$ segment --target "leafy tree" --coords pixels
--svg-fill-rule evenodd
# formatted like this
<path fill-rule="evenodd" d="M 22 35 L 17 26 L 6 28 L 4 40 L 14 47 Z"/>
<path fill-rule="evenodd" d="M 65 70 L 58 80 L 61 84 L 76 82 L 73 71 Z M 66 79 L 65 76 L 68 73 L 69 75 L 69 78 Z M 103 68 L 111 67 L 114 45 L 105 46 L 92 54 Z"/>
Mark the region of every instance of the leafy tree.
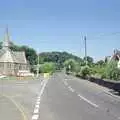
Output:
<path fill-rule="evenodd" d="M 83 58 L 84 62 L 85 65 L 85 60 L 87 60 L 87 65 L 91 67 L 94 65 L 94 61 L 92 57 L 88 56 L 87 55 L 87 59 L 86 57 Z"/>
<path fill-rule="evenodd" d="M 87 62 L 89 63 L 93 63 L 93 58 L 89 56 L 87 56 Z M 83 58 L 85 62 L 86 58 L 86 57 Z"/>
<path fill-rule="evenodd" d="M 51 62 L 49 64 L 48 62 L 43 64 L 40 66 L 40 72 L 43 73 L 51 73 L 55 72 L 55 68 L 56 70 L 55 65 L 55 64 Z"/>
<path fill-rule="evenodd" d="M 0 49 L 2 49 L 2 42 L 0 42 Z"/>
<path fill-rule="evenodd" d="M 75 60 L 73 59 L 69 59 L 65 61 L 64 65 L 67 71 L 74 72 L 75 70 L 76 64 L 77 64 Z"/>
<path fill-rule="evenodd" d="M 82 59 L 74 55 L 70 54 L 66 52 L 42 52 L 44 53 L 40 53 L 40 57 L 42 57 L 44 62 L 54 62 L 56 65 L 56 69 L 60 69 L 64 67 L 64 62 L 69 59 L 72 59 L 78 62 L 84 61 Z"/>
<path fill-rule="evenodd" d="M 99 60 L 96 64 L 97 65 L 102 66 L 106 63 L 102 60 Z"/>

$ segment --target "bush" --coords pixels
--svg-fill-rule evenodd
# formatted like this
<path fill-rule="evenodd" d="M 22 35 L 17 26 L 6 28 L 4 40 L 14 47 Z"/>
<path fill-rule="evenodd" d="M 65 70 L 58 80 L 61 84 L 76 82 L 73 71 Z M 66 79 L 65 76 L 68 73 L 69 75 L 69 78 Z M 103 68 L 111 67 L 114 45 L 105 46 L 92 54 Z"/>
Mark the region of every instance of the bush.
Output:
<path fill-rule="evenodd" d="M 108 79 L 116 80 L 120 80 L 120 69 L 117 68 L 117 62 L 113 61 L 111 61 L 107 66 L 105 72 L 105 77 Z"/>
<path fill-rule="evenodd" d="M 95 65 L 92 69 L 92 75 L 96 76 L 97 77 L 105 78 L 105 66 L 103 66 Z"/>
<path fill-rule="evenodd" d="M 81 68 L 80 75 L 82 78 L 86 78 L 91 75 L 92 70 L 87 66 L 85 66 Z"/>

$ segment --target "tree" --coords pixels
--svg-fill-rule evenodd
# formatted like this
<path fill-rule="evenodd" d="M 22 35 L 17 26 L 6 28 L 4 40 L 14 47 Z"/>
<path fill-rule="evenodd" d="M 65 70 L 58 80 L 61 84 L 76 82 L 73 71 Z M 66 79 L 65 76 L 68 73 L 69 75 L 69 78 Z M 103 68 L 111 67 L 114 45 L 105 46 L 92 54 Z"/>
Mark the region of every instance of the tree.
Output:
<path fill-rule="evenodd" d="M 87 62 L 88 64 L 92 64 L 94 60 L 93 59 L 92 57 L 88 56 L 87 57 Z M 85 62 L 86 58 L 86 57 L 84 57 L 83 59 Z"/>
<path fill-rule="evenodd" d="M 78 62 L 82 62 L 80 61 L 84 62 L 83 61 L 81 58 L 74 55 L 70 54 L 66 52 L 42 52 L 44 53 L 40 53 L 40 57 L 42 57 L 44 62 L 54 62 L 56 65 L 56 69 L 60 69 L 64 67 L 64 62 L 69 59 L 72 59 Z"/>
<path fill-rule="evenodd" d="M 2 49 L 2 42 L 0 42 L 0 49 Z"/>
<path fill-rule="evenodd" d="M 73 59 L 69 59 L 65 61 L 64 65 L 67 71 L 68 73 L 68 71 L 73 72 L 75 71 L 75 69 L 77 62 Z"/>
<path fill-rule="evenodd" d="M 106 63 L 102 60 L 99 60 L 96 64 L 97 65 L 102 66 Z"/>
<path fill-rule="evenodd" d="M 49 64 L 48 62 L 43 64 L 40 66 L 40 72 L 43 73 L 51 73 L 55 72 L 55 68 L 56 70 L 55 65 L 55 64 L 51 62 Z"/>

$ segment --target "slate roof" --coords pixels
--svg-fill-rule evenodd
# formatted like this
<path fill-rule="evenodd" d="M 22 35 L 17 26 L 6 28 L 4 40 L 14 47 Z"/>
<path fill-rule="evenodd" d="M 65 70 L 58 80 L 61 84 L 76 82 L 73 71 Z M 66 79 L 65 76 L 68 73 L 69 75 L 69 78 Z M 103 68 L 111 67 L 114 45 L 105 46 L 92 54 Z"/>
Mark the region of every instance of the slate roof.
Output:
<path fill-rule="evenodd" d="M 9 49 L 5 50 L 2 49 L 0 52 L 0 62 L 5 62 L 14 63 L 18 63 L 27 64 L 26 57 L 25 56 L 25 52 L 14 52 Z"/>
<path fill-rule="evenodd" d="M 15 57 L 18 61 L 20 63 L 27 64 L 26 55 L 25 57 L 25 52 L 23 51 L 19 52 L 12 52 Z"/>

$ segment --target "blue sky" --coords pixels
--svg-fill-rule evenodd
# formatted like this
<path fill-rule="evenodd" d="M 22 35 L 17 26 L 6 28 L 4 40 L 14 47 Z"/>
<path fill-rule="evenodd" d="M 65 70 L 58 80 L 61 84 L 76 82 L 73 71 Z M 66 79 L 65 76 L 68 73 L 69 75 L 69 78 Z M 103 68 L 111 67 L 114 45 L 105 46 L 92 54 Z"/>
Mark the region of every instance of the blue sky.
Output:
<path fill-rule="evenodd" d="M 0 39 L 3 40 L 5 28 L 8 24 L 12 41 L 18 44 L 23 45 L 21 44 L 28 45 L 36 49 L 37 51 L 38 47 L 40 52 L 47 51 L 66 51 L 70 52 L 79 56 L 84 56 L 84 45 L 83 36 L 85 35 L 87 36 L 87 40 L 88 54 L 96 59 L 101 59 L 108 55 L 112 54 L 114 48 L 120 48 L 120 20 L 120 1 L 118 0 L 61 0 L 7 0 L 1 0 L 0 7 Z"/>

